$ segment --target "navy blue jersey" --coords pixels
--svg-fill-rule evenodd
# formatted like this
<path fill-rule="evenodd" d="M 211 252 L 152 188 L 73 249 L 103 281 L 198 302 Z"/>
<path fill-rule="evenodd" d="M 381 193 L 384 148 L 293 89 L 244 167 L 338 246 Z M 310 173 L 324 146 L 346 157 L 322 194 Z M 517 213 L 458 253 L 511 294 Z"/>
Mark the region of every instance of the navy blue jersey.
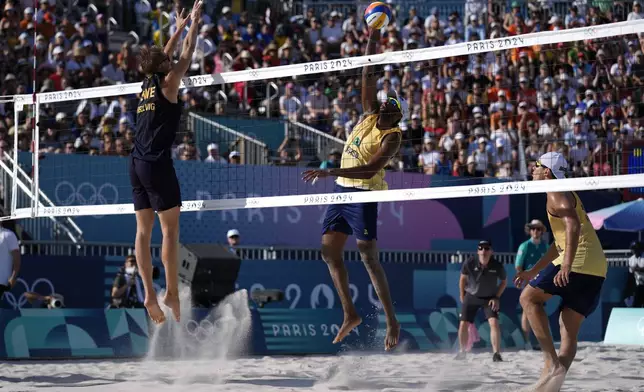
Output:
<path fill-rule="evenodd" d="M 162 90 L 162 81 L 165 76 L 161 74 L 155 74 L 145 78 L 142 84 L 142 91 L 137 110 L 136 128 L 132 156 L 141 160 L 154 162 L 159 161 L 168 161 L 172 159 L 172 148 L 180 123 L 182 110 L 180 100 L 173 104 L 164 97 Z"/>

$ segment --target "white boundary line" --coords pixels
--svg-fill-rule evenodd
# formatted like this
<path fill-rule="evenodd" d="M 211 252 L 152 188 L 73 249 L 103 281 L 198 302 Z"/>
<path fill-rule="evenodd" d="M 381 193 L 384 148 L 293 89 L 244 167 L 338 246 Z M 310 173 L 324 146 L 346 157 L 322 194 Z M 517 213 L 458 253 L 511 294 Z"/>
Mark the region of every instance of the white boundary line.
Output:
<path fill-rule="evenodd" d="M 564 42 L 570 42 L 631 34 L 644 33 L 644 19 L 602 25 L 554 31 L 547 31 L 503 38 L 461 43 L 453 45 L 383 53 L 379 54 L 273 67 L 222 73 L 212 75 L 208 74 L 184 78 L 181 87 L 200 87 L 245 81 L 271 79 L 339 71 L 361 68 L 368 65 L 396 64 L 489 52 L 493 51 Z M 41 103 L 46 103 L 135 94 L 140 93 L 141 83 L 131 83 L 118 85 L 97 87 L 38 94 Z M 17 95 L 16 101 L 32 103 L 32 95 Z"/>
<path fill-rule="evenodd" d="M 356 203 L 387 202 L 489 196 L 514 195 L 552 192 L 579 191 L 644 187 L 644 173 L 612 176 L 575 178 L 544 181 L 526 181 L 504 182 L 464 186 L 452 186 L 340 193 L 329 193 L 228 199 L 183 201 L 181 212 L 209 211 L 239 209 L 324 205 Z M 134 204 L 116 204 L 114 205 L 89 205 L 50 207 L 40 207 L 38 217 L 110 215 L 134 214 Z M 31 208 L 16 209 L 13 215 L 0 218 L 0 220 L 31 218 Z"/>

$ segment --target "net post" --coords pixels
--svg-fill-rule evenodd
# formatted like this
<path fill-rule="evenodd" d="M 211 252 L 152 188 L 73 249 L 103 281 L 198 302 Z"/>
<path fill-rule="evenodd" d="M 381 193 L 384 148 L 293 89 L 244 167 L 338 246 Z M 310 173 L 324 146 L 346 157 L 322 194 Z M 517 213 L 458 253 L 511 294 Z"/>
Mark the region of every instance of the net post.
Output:
<path fill-rule="evenodd" d="M 40 103 L 40 95 L 36 95 L 35 99 L 34 112 L 35 123 L 33 129 L 33 142 L 32 169 L 33 173 L 32 190 L 31 216 L 34 218 L 38 216 L 39 175 L 39 141 Z"/>
<path fill-rule="evenodd" d="M 14 132 L 13 151 L 12 184 L 11 194 L 10 215 L 14 214 L 17 208 L 18 183 L 17 179 L 18 173 L 18 149 L 19 139 L 17 129 Z M 23 109 L 23 96 L 16 96 L 14 99 L 14 126 L 18 126 L 16 125 L 19 124 L 20 113 Z"/>

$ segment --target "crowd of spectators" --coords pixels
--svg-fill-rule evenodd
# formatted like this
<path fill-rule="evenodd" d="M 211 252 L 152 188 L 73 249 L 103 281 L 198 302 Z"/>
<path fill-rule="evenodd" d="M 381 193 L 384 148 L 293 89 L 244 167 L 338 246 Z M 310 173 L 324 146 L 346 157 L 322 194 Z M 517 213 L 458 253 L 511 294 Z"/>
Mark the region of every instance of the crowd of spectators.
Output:
<path fill-rule="evenodd" d="M 561 151 L 568 159 L 574 176 L 608 175 L 619 172 L 622 152 L 631 140 L 644 138 L 642 97 L 644 78 L 644 38 L 632 34 L 612 37 L 507 50 L 427 61 L 386 65 L 377 84 L 379 100 L 394 89 L 410 103 L 411 118 L 402 125 L 405 144 L 388 169 L 460 176 L 519 178 L 543 151 Z M 29 7 L 31 1 L 1 0 L 4 12 L 0 25 L 0 75 L 2 96 L 32 92 L 31 72 L 35 47 L 37 67 L 36 90 L 42 92 L 141 81 L 135 46 L 129 41 L 113 52 L 105 14 L 74 9 L 66 10 L 54 0 L 40 0 L 37 11 Z M 311 7 L 302 15 L 232 13 L 230 7 L 215 7 L 216 2 L 208 1 L 190 73 L 203 74 L 358 56 L 365 53 L 368 32 L 356 11 L 343 14 L 336 10 L 317 14 Z M 576 1 L 557 15 L 550 1 L 530 1 L 505 8 L 504 2 L 468 0 L 460 12 L 443 15 L 435 8 L 427 15 L 419 15 L 415 8 L 397 16 L 382 33 L 381 52 L 457 44 L 461 42 L 644 18 L 640 1 L 620 3 Z M 187 110 L 221 116 L 256 116 L 268 110 L 272 117 L 308 125 L 344 141 L 362 114 L 360 99 L 360 70 L 278 79 L 279 99 L 266 98 L 266 82 L 241 82 L 224 86 L 185 90 L 181 97 Z M 127 155 L 133 136 L 133 97 L 106 97 L 89 101 L 41 105 L 41 148 L 47 153 L 85 153 L 95 155 Z M 139 45 L 163 44 L 175 31 L 174 16 L 185 4 L 177 0 L 172 4 L 135 1 L 133 25 L 139 37 Z M 11 150 L 14 132 L 19 132 L 19 150 L 30 149 L 32 122 L 28 111 L 22 112 L 18 125 L 13 123 L 13 104 L 0 102 L 0 152 Z M 241 155 L 231 147 L 210 143 L 207 157 L 202 157 L 189 131 L 177 142 L 176 159 L 239 163 Z M 291 164 L 308 155 L 287 140 L 276 153 L 283 162 Z M 340 163 L 338 150 L 327 157 L 318 157 L 326 168 Z"/>

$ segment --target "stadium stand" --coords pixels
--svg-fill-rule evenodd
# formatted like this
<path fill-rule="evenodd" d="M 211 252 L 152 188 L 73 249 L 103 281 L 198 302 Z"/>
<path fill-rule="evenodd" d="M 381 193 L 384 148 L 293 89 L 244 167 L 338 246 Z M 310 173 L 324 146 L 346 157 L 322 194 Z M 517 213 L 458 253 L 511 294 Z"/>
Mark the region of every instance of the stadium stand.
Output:
<path fill-rule="evenodd" d="M 380 94 L 393 88 L 406 97 L 414 111 L 409 122 L 403 124 L 406 142 L 398 157 L 392 160 L 388 169 L 460 176 L 520 178 L 522 161 L 530 168 L 537 156 L 546 151 L 562 151 L 569 160 L 574 176 L 620 175 L 621 153 L 626 141 L 644 138 L 642 99 L 644 76 L 644 39 L 636 37 L 624 42 L 589 40 L 562 49 L 555 47 L 537 52 L 533 48 L 487 53 L 465 58 L 387 66 L 379 83 Z M 37 11 L 30 7 L 30 1 L 1 1 L 3 12 L 0 28 L 2 55 L 0 62 L 1 95 L 32 93 L 32 54 L 36 49 L 36 91 L 43 92 L 141 80 L 136 54 L 142 45 L 161 44 L 175 31 L 174 17 L 182 2 L 152 4 L 145 0 L 110 2 L 40 0 Z M 258 9 L 233 14 L 232 7 L 208 0 L 191 75 L 363 55 L 367 34 L 354 2 L 268 2 L 272 12 Z M 446 45 L 473 40 L 637 19 L 644 17 L 640 2 L 584 1 L 567 2 L 539 1 L 517 2 L 468 0 L 459 2 L 403 1 L 395 8 L 396 20 L 383 35 L 382 46 L 388 51 Z M 235 118 L 261 118 L 300 124 L 344 141 L 361 114 L 359 100 L 360 80 L 355 73 L 322 75 L 314 81 L 297 79 L 275 81 L 276 97 L 265 82 L 249 82 L 185 91 L 182 96 L 187 111 L 203 114 L 213 121 Z M 48 106 L 42 116 L 42 153 L 128 156 L 134 120 L 125 100 L 103 100 L 99 102 L 73 102 L 73 107 Z M 282 135 L 271 147 L 271 164 L 337 165 L 337 151 L 330 149 L 321 154 L 289 137 L 280 144 Z M 0 155 L 16 147 L 25 152 L 31 148 L 31 118 L 24 116 L 14 125 L 12 103 L 0 104 Z M 197 148 L 194 131 L 188 128 L 183 138 L 177 142 L 176 159 L 223 163 L 235 159 L 234 144 L 221 145 L 203 139 L 204 151 Z M 19 132 L 19 145 L 12 146 L 14 132 Z"/>

